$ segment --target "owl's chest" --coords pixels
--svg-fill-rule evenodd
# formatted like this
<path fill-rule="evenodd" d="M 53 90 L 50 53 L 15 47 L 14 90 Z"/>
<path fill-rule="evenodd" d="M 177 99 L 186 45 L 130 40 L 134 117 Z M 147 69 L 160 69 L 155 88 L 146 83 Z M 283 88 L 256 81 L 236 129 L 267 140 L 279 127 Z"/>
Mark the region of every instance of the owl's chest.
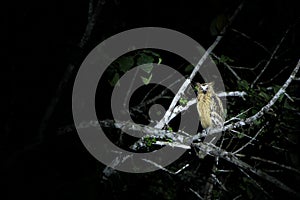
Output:
<path fill-rule="evenodd" d="M 211 108 L 211 96 L 207 95 L 200 95 L 198 98 L 198 106 L 201 110 L 205 109 L 203 110 L 210 110 Z"/>

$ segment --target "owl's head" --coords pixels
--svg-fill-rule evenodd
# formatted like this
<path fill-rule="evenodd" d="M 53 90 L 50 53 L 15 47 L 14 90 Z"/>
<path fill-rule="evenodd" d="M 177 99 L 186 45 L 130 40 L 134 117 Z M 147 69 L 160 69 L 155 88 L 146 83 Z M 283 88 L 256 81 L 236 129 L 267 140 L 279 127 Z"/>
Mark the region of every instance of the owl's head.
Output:
<path fill-rule="evenodd" d="M 214 82 L 209 82 L 211 83 L 202 83 L 204 84 L 197 83 L 198 88 L 198 92 L 204 93 L 205 95 L 208 91 L 212 91 L 213 89 Z"/>

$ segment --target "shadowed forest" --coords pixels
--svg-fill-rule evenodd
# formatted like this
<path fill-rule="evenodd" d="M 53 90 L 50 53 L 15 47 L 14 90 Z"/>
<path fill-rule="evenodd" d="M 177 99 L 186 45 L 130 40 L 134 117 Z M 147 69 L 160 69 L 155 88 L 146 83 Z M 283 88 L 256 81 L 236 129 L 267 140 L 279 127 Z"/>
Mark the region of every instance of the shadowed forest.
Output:
<path fill-rule="evenodd" d="M 300 126 L 300 31 L 300 16 L 296 1 L 277 0 L 273 1 L 257 1 L 224 0 L 176 2 L 172 1 L 78 0 L 51 1 L 23 2 L 16 11 L 15 20 L 17 29 L 15 41 L 17 53 L 3 75 L 5 82 L 4 108 L 5 118 L 1 133 L 2 175 L 8 199 L 13 199 L 20 195 L 21 187 L 28 199 L 83 199 L 87 200 L 102 199 L 237 199 L 300 199 L 300 156 L 299 152 Z M 198 82 L 203 83 L 206 79 L 199 74 L 192 75 L 203 63 L 189 63 L 186 59 L 166 50 L 150 48 L 133 49 L 112 62 L 99 79 L 95 99 L 96 121 L 85 120 L 78 124 L 74 123 L 72 108 L 73 86 L 80 67 L 89 53 L 103 41 L 123 31 L 143 27 L 160 27 L 174 30 L 184 34 L 198 42 L 206 50 L 198 57 L 207 56 L 215 64 L 223 79 L 224 91 L 215 86 L 215 93 L 224 102 L 226 116 L 220 139 L 214 144 L 204 142 L 203 138 L 207 132 L 202 128 L 199 120 L 197 132 L 192 133 L 180 128 L 181 120 L 196 110 L 196 98 L 190 97 L 199 93 Z M 147 159 L 148 165 L 158 169 L 147 173 L 126 173 L 113 168 L 130 161 L 118 154 L 110 167 L 106 166 L 90 154 L 78 136 L 77 129 L 101 128 L 112 143 L 126 151 L 140 153 L 157 151 L 163 148 L 186 150 L 176 161 L 166 167 Z M 138 65 L 139 73 L 131 80 L 140 82 L 142 86 L 133 93 L 129 101 L 129 113 L 133 122 L 123 121 L 112 117 L 111 100 L 114 88 L 119 87 L 121 77 Z M 186 79 L 171 82 L 169 87 L 151 83 L 155 76 L 153 65 L 168 65 Z M 191 91 L 181 87 L 186 80 L 190 80 Z M 140 138 L 127 135 L 128 130 L 142 134 Z M 181 88 L 173 93 L 172 87 Z M 164 112 L 169 109 L 173 115 Z M 173 78 L 171 73 L 166 79 Z M 151 107 L 158 104 L 162 107 Z"/>

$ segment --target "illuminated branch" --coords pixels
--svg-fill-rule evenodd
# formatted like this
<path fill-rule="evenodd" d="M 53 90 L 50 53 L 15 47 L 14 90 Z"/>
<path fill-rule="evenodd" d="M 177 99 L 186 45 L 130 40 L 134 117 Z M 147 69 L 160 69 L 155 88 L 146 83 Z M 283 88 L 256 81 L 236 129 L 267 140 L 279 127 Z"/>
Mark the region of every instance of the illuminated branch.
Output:
<path fill-rule="evenodd" d="M 177 103 L 180 99 L 189 85 L 191 81 L 199 70 L 202 65 L 216 46 L 218 45 L 226 31 L 242 8 L 243 7 L 243 3 L 241 3 L 229 20 L 229 23 L 224 27 L 219 36 L 218 35 L 216 39 L 214 42 L 207 50 L 194 68 L 192 72 L 182 85 L 177 93 L 173 99 L 170 105 L 163 118 L 157 123 L 155 127 L 160 129 L 164 127 L 170 121 L 170 117 L 171 117 L 174 111 L 174 109 Z"/>

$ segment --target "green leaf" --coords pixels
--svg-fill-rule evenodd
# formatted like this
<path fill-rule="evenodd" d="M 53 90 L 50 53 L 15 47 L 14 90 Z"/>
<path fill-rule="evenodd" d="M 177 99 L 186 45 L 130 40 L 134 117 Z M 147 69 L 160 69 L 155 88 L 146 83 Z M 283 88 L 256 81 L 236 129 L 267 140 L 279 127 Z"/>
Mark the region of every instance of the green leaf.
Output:
<path fill-rule="evenodd" d="M 157 111 L 156 114 L 157 116 L 161 116 L 162 112 L 161 111 Z"/>
<path fill-rule="evenodd" d="M 241 89 L 245 89 L 248 90 L 249 88 L 249 83 L 245 80 L 240 80 L 238 83 L 238 84 Z"/>
<path fill-rule="evenodd" d="M 278 102 L 282 102 L 284 95 L 285 94 L 281 94 L 278 99 Z"/>
<path fill-rule="evenodd" d="M 111 79 L 113 80 L 109 80 L 110 85 L 113 86 L 114 86 L 118 83 L 119 79 L 119 74 L 117 73 L 115 73 L 113 78 Z"/>
<path fill-rule="evenodd" d="M 194 68 L 194 66 L 193 65 L 189 65 L 185 67 L 185 72 L 191 72 Z"/>
<path fill-rule="evenodd" d="M 149 63 L 151 64 L 144 64 L 140 66 L 139 65 L 140 69 L 149 74 L 149 72 L 150 74 L 153 68 L 153 64 Z"/>
<path fill-rule="evenodd" d="M 188 101 L 188 100 L 184 98 L 180 98 L 179 103 L 182 105 L 186 105 Z"/>
<path fill-rule="evenodd" d="M 295 108 L 289 104 L 288 100 L 287 99 L 284 103 L 284 108 L 290 110 L 294 110 Z"/>
<path fill-rule="evenodd" d="M 162 58 L 159 58 L 158 65 L 161 64 L 162 60 Z"/>
<path fill-rule="evenodd" d="M 259 126 L 261 126 L 259 125 L 263 122 L 262 121 L 261 119 L 258 119 L 253 121 L 254 125 Z"/>
<path fill-rule="evenodd" d="M 149 137 L 145 137 L 144 140 L 144 144 L 145 142 L 146 146 L 151 147 L 153 143 L 157 142 L 156 141 L 156 138 Z"/>
<path fill-rule="evenodd" d="M 160 57 L 160 55 L 159 54 L 154 52 L 151 50 L 143 50 L 144 53 L 152 54 L 153 56 Z"/>
<path fill-rule="evenodd" d="M 228 22 L 228 17 L 224 14 L 220 14 L 218 15 L 211 21 L 210 26 L 210 32 L 212 36 L 215 36 L 219 34 Z"/>
<path fill-rule="evenodd" d="M 214 62 L 217 66 L 219 64 L 219 60 L 214 58 L 213 59 Z"/>
<path fill-rule="evenodd" d="M 144 84 L 147 85 L 148 85 L 152 78 L 152 73 L 149 78 L 146 78 L 141 76 L 141 78 Z"/>
<path fill-rule="evenodd" d="M 232 63 L 234 60 L 228 57 L 229 56 L 221 55 L 220 59 L 219 60 L 220 63 Z"/>
<path fill-rule="evenodd" d="M 133 57 L 129 56 L 131 57 L 122 57 L 117 60 L 118 63 L 120 68 L 120 71 L 125 72 L 126 72 L 134 65 L 134 61 Z"/>
<path fill-rule="evenodd" d="M 245 135 L 239 132 L 238 131 L 237 136 L 239 139 L 240 139 L 244 137 Z"/>
<path fill-rule="evenodd" d="M 137 60 L 137 65 L 140 65 L 148 63 L 152 63 L 154 62 L 154 58 L 153 57 L 143 53 L 141 53 Z"/>
<path fill-rule="evenodd" d="M 273 87 L 275 92 L 279 92 L 277 91 L 283 86 L 278 85 L 274 85 Z"/>
<path fill-rule="evenodd" d="M 266 101 L 270 99 L 270 96 L 264 92 L 262 90 L 259 94 L 259 96 L 263 97 Z"/>

